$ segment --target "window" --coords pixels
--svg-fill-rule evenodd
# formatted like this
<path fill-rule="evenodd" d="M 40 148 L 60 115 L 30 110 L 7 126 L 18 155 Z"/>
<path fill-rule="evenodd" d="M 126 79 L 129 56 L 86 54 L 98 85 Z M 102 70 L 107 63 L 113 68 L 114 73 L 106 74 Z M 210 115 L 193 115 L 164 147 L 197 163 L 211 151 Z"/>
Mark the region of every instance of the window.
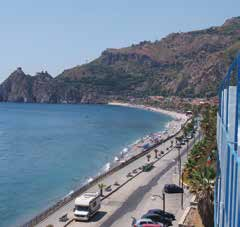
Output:
<path fill-rule="evenodd" d="M 86 206 L 82 206 L 78 205 L 77 207 L 76 205 L 76 210 L 81 211 L 88 211 L 89 209 L 90 208 Z"/>

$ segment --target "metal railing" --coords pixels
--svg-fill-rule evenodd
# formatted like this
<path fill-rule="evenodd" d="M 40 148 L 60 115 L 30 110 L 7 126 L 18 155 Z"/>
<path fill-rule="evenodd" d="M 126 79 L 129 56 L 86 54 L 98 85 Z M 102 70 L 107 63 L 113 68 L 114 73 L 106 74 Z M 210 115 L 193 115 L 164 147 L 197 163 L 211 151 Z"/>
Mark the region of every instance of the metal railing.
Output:
<path fill-rule="evenodd" d="M 217 174 L 215 189 L 215 212 L 214 216 L 215 226 L 223 227 L 226 226 L 230 227 L 235 226 L 240 226 L 240 196 L 239 194 L 240 190 L 239 186 L 240 180 L 240 167 L 239 136 L 239 120 L 240 82 L 240 54 L 238 54 L 229 68 L 228 72 L 221 85 L 219 93 L 219 106 L 217 122 L 217 141 L 218 151 Z"/>

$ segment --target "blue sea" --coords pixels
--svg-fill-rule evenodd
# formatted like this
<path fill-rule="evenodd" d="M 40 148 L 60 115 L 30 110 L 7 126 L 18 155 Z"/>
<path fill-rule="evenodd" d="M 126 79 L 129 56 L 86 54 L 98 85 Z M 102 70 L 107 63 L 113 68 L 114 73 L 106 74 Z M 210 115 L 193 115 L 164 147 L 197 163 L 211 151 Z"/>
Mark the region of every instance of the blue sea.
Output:
<path fill-rule="evenodd" d="M 103 105 L 82 105 L 28 104 L 0 103 L 0 227 L 16 226 L 24 222 L 84 183 L 90 177 L 96 176 L 106 163 L 112 161 L 114 157 L 125 147 L 145 135 L 165 129 L 166 123 L 170 121 L 171 117 L 161 114 L 138 109 L 124 107 Z"/>

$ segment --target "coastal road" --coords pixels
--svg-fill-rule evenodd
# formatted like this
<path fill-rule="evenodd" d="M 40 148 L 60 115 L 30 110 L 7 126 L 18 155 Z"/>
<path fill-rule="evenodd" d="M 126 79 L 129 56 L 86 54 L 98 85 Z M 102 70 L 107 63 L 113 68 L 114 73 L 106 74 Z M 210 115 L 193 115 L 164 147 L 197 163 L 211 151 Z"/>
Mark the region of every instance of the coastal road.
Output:
<path fill-rule="evenodd" d="M 162 202 L 160 198 L 156 199 L 156 201 L 151 201 L 151 195 L 156 194 L 160 195 L 163 188 L 166 183 L 178 183 L 178 173 L 175 171 L 178 164 L 178 153 L 177 149 L 174 149 L 165 156 L 154 165 L 155 167 L 151 172 L 143 173 L 138 176 L 119 191 L 115 193 L 109 198 L 103 201 L 101 211 L 97 218 L 89 222 L 73 222 L 68 226 L 75 227 L 86 227 L 90 226 L 103 227 L 108 227 L 112 226 L 114 227 L 131 226 L 131 216 L 138 218 L 150 209 L 157 208 L 162 208 Z M 179 194 L 170 195 L 166 194 L 166 210 L 175 214 L 178 221 L 184 211 L 181 208 L 181 195 Z M 185 191 L 184 196 L 185 206 L 189 204 L 192 195 Z M 186 146 L 182 149 L 181 154 L 183 161 L 187 159 L 187 151 Z M 177 222 L 175 222 L 173 226 L 177 226 Z M 192 141 L 189 147 L 191 147 Z"/>
<path fill-rule="evenodd" d="M 177 167 L 178 165 L 177 153 L 175 157 L 171 162 L 167 157 L 161 161 L 155 168 L 159 168 L 156 174 L 151 175 L 150 180 L 145 184 L 141 186 L 131 193 L 127 199 L 112 215 L 99 225 L 101 227 L 112 226 L 117 227 L 126 226 L 130 226 L 131 222 L 131 216 L 139 218 L 150 209 L 158 208 L 162 209 L 162 201 L 159 197 L 156 201 L 151 201 L 151 195 L 161 195 L 164 185 L 168 183 L 178 183 L 178 174 L 175 167 Z M 166 202 L 166 210 L 176 215 L 177 219 L 178 220 L 182 214 L 181 205 L 181 194 L 165 194 Z M 185 205 L 188 205 L 192 195 L 185 191 L 184 196 Z M 182 159 L 184 162 L 187 158 L 187 151 L 186 146 L 181 152 Z M 162 163 L 165 159 L 167 162 L 167 166 Z M 178 226 L 178 224 L 175 220 L 174 226 Z"/>
<path fill-rule="evenodd" d="M 99 223 L 112 213 L 115 209 L 121 206 L 122 201 L 126 200 L 130 192 L 134 191 L 139 185 L 139 181 L 146 173 L 140 174 L 142 176 L 134 178 L 118 191 L 113 194 L 102 202 L 102 206 L 100 215 L 101 217 L 97 217 L 98 221 L 93 220 L 93 222 L 85 223 L 81 223 L 81 226 L 98 226 L 95 224 Z M 126 181 L 126 175 L 134 169 L 138 168 L 144 164 L 145 164 L 147 160 L 146 156 L 143 156 L 121 169 L 115 172 L 111 175 L 105 178 L 101 183 L 108 185 L 112 184 L 117 180 L 120 184 Z M 43 221 L 35 226 L 40 227 L 45 227 L 50 224 L 58 227 L 62 227 L 66 224 L 58 221 L 58 220 L 62 215 L 67 213 L 70 219 L 73 218 L 74 199 L 67 204 L 55 212 Z M 167 141 L 157 148 L 160 152 L 162 150 L 166 152 L 166 148 L 171 145 L 170 140 Z M 94 192 L 99 191 L 97 183 L 87 191 Z M 154 151 L 150 151 L 151 159 L 152 161 L 154 156 Z M 120 200 L 114 201 L 114 197 L 118 196 Z M 148 174 L 144 177 L 148 178 Z M 78 227 L 80 223 L 77 223 Z M 72 222 L 70 226 L 73 224 Z"/>
<path fill-rule="evenodd" d="M 120 216 L 124 218 L 125 226 L 130 226 L 131 218 L 126 215 L 132 213 L 138 218 L 143 214 L 141 209 L 138 208 L 138 206 L 146 207 L 147 204 L 151 209 L 154 204 L 156 209 L 162 203 L 159 201 L 155 202 L 150 199 L 149 193 L 156 190 L 155 194 L 161 193 L 161 189 L 165 183 L 171 183 L 174 175 L 174 169 L 177 165 L 178 152 L 176 148 L 169 152 L 168 153 L 167 148 L 171 143 L 169 139 L 168 141 L 156 148 L 160 151 L 164 150 L 165 154 L 154 164 L 155 168 L 149 172 L 145 173 L 142 173 L 134 178 L 109 197 L 103 200 L 100 212 L 89 222 L 72 222 L 67 226 L 73 227 L 78 226 L 82 227 L 93 226 L 102 226 L 106 227 L 113 226 L 117 226 L 116 220 L 120 220 Z M 117 181 L 121 184 L 126 181 L 126 174 L 146 163 L 146 156 L 143 156 L 109 176 L 102 181 L 105 185 L 109 185 Z M 45 227 L 50 224 L 54 225 L 54 227 L 63 227 L 66 223 L 59 222 L 58 220 L 63 214 L 67 213 L 69 218 L 72 219 L 73 217 L 74 200 L 73 200 L 55 212 L 42 222 L 37 225 L 39 227 Z M 87 191 L 93 192 L 99 190 L 97 185 L 95 185 Z M 168 203 L 166 209 L 176 214 L 177 212 L 176 208 L 171 210 L 171 205 L 168 209 Z M 154 161 L 154 151 L 151 151 L 151 160 Z M 176 204 L 176 199 L 179 199 L 179 196 L 173 200 L 173 204 Z M 147 194 L 147 198 L 143 199 Z M 144 202 L 144 206 L 140 205 Z M 185 152 L 186 149 L 181 152 Z"/>

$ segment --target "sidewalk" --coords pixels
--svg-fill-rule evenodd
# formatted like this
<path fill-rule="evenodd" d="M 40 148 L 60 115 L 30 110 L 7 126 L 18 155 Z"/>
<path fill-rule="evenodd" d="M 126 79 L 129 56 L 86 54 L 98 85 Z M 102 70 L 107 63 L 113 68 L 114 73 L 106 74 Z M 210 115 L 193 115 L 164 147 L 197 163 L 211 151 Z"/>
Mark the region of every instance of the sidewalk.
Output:
<path fill-rule="evenodd" d="M 143 185 L 135 185 L 137 189 L 131 196 L 127 198 L 127 202 L 123 202 L 123 207 L 121 208 L 106 221 L 99 226 L 104 227 L 109 226 L 118 227 L 127 226 L 131 226 L 131 216 L 139 218 L 150 209 L 160 208 L 162 210 L 163 206 L 162 200 L 157 196 L 155 201 L 151 199 L 151 195 L 161 195 L 162 190 L 165 184 L 174 183 L 178 184 L 178 178 L 175 177 L 175 168 L 178 164 L 177 161 L 178 153 L 176 149 L 171 153 L 169 154 L 159 162 L 155 164 L 155 169 L 151 172 L 146 174 L 146 176 L 140 176 L 145 177 L 146 183 Z M 185 190 L 184 197 L 184 209 L 181 209 L 181 194 L 165 194 L 165 205 L 166 211 L 173 213 L 176 217 L 176 221 L 173 222 L 173 226 L 178 226 L 178 222 L 181 217 L 183 213 L 185 208 L 189 205 L 189 202 L 192 196 L 189 192 Z M 182 161 L 186 160 L 187 156 L 186 154 L 182 157 Z M 112 221 L 107 221 L 112 218 Z M 74 226 L 79 226 L 77 225 L 71 225 Z M 132 196 L 134 198 L 129 198 Z"/>
<path fill-rule="evenodd" d="M 149 172 L 144 172 L 132 178 L 129 182 L 107 198 L 102 201 L 102 206 L 99 213 L 89 222 L 71 222 L 68 226 L 74 227 L 79 226 L 83 227 L 94 226 L 108 227 L 113 226 L 131 226 L 131 216 L 138 218 L 142 215 L 149 209 L 156 208 L 162 208 L 162 200 L 159 198 L 154 201 L 151 200 L 151 194 L 160 194 L 165 183 L 174 183 L 173 179 L 174 169 L 177 164 L 178 151 L 174 148 L 171 152 L 165 149 L 170 146 L 170 140 L 156 148 L 160 151 L 164 149 L 165 155 L 154 164 L 154 168 Z M 101 183 L 108 185 L 113 185 L 116 180 L 120 184 L 129 179 L 125 176 L 148 161 L 145 155 L 127 166 L 104 179 Z M 73 216 L 74 201 L 72 201 L 67 204 L 38 225 L 37 226 L 45 227 L 49 224 L 53 224 L 56 227 L 63 227 L 66 223 L 59 222 L 58 220 L 63 214 L 68 213 L 70 220 Z M 176 195 L 166 195 L 166 210 L 178 215 L 176 217 L 181 215 L 180 209 L 181 199 L 181 194 Z M 99 191 L 98 186 L 94 185 L 89 191 L 92 192 Z M 152 161 L 156 160 L 154 151 L 150 151 Z M 188 193 L 185 192 L 184 199 L 187 203 L 189 197 Z M 183 157 L 182 160 L 186 159 L 186 153 Z M 186 146 L 182 149 L 186 151 Z"/>

